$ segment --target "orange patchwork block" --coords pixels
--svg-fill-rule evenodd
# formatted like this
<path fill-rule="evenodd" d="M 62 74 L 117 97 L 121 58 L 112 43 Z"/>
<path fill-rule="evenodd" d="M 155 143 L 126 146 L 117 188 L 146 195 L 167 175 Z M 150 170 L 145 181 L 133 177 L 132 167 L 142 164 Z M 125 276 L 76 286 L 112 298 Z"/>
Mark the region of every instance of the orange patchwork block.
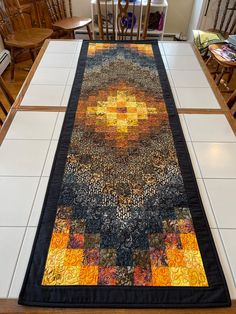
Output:
<path fill-rule="evenodd" d="M 169 266 L 170 267 L 183 267 L 185 266 L 184 251 L 185 250 L 179 249 L 168 249 L 166 250 L 167 256 L 167 262 Z"/>
<path fill-rule="evenodd" d="M 155 286 L 171 286 L 171 281 L 169 269 L 168 267 L 152 267 L 152 285 Z"/>
<path fill-rule="evenodd" d="M 68 234 L 60 233 L 53 233 L 50 245 L 50 249 L 60 248 L 61 249 L 66 248 L 68 243 L 69 238 L 69 234 L 67 233 Z"/>
<path fill-rule="evenodd" d="M 80 272 L 79 283 L 81 285 L 97 285 L 98 283 L 98 266 L 81 266 Z"/>
<path fill-rule="evenodd" d="M 64 264 L 66 266 L 80 266 L 82 264 L 83 256 L 83 249 L 67 249 L 65 253 Z"/>
<path fill-rule="evenodd" d="M 196 236 L 195 234 L 180 234 L 181 241 L 183 249 L 188 250 L 199 250 L 197 241 Z"/>

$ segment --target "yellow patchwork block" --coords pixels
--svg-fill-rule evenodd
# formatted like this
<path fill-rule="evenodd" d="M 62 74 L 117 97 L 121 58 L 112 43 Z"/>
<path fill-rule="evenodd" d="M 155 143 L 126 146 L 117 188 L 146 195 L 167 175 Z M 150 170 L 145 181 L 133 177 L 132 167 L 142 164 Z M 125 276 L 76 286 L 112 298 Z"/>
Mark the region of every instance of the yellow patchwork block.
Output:
<path fill-rule="evenodd" d="M 64 261 L 66 250 L 67 249 L 51 249 L 51 247 L 50 246 L 47 258 L 47 262 L 46 263 L 47 267 L 53 268 L 56 267 L 60 267 L 64 265 Z"/>
<path fill-rule="evenodd" d="M 193 269 L 188 269 L 189 282 L 190 286 L 200 286 L 200 287 L 204 286 L 208 286 L 208 283 L 204 269 L 199 269 L 191 268 Z"/>
<path fill-rule="evenodd" d="M 169 270 L 170 270 L 171 284 L 173 286 L 188 286 L 190 285 L 189 278 L 188 269 L 183 267 L 170 267 Z"/>
<path fill-rule="evenodd" d="M 128 127 L 126 126 L 117 126 L 117 132 L 120 133 L 128 133 Z"/>
<path fill-rule="evenodd" d="M 57 283 L 57 285 L 78 285 L 79 281 L 80 271 L 80 267 L 78 266 L 66 266 L 60 271 L 61 276 L 59 277 L 57 273 L 56 274 L 57 270 L 56 268 L 55 271 L 54 270 L 56 276 L 58 276 Z"/>
<path fill-rule="evenodd" d="M 124 119 L 120 120 L 117 120 L 117 127 L 122 127 L 123 126 L 127 127 L 128 125 L 128 124 L 127 120 L 122 120 Z"/>
<path fill-rule="evenodd" d="M 203 265 L 200 252 L 195 250 L 191 251 L 189 250 L 185 250 L 184 253 L 184 258 L 185 264 L 187 268 L 198 268 L 203 269 Z"/>

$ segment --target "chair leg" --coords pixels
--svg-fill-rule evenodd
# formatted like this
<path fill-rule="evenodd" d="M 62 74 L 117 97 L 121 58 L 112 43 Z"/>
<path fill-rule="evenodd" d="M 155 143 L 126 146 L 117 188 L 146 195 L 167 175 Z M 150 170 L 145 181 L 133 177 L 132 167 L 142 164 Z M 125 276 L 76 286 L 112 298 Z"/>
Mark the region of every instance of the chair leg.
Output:
<path fill-rule="evenodd" d="M 93 40 L 93 37 L 91 32 L 90 27 L 91 26 L 87 25 L 87 29 L 88 35 L 90 40 Z"/>
<path fill-rule="evenodd" d="M 233 107 L 236 101 L 236 89 L 231 95 L 227 102 L 227 104 L 230 110 L 232 107 Z"/>
<path fill-rule="evenodd" d="M 211 56 L 207 59 L 205 64 L 208 65 L 208 63 L 212 60 L 212 56 Z"/>
<path fill-rule="evenodd" d="M 229 84 L 233 76 L 234 70 L 234 68 L 230 68 L 229 71 L 229 75 L 227 81 L 228 85 Z"/>
<path fill-rule="evenodd" d="M 221 71 L 217 77 L 216 76 L 215 82 L 217 86 L 219 85 L 222 78 L 225 73 L 225 68 L 223 67 Z"/>
<path fill-rule="evenodd" d="M 11 79 L 13 82 L 14 78 L 15 64 L 15 52 L 13 46 L 11 49 Z"/>
<path fill-rule="evenodd" d="M 34 62 L 35 60 L 35 55 L 33 50 L 31 49 L 30 48 L 30 53 L 32 61 Z"/>

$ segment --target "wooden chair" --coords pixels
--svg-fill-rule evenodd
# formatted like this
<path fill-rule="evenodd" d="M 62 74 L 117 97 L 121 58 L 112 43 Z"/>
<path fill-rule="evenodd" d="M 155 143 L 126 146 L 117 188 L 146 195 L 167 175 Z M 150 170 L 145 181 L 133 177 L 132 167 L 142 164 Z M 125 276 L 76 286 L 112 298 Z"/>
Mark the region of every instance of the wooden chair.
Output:
<path fill-rule="evenodd" d="M 86 27 L 89 37 L 90 40 L 92 40 L 92 36 L 89 24 L 93 21 L 89 18 L 87 18 L 77 17 L 72 15 L 72 7 L 71 0 L 68 0 L 67 4 L 64 0 L 46 0 L 46 2 L 51 19 L 54 31 L 55 30 L 59 30 L 69 33 L 74 39 L 74 31 L 81 28 Z"/>
<path fill-rule="evenodd" d="M 34 62 L 35 58 L 35 54 L 36 50 L 40 48 L 45 40 L 50 37 L 53 33 L 52 29 L 34 28 L 30 28 L 26 26 L 24 15 L 18 0 L 4 0 L 4 5 L 1 1 L 0 8 L 0 33 L 3 39 L 6 48 L 11 51 L 11 79 L 14 80 L 14 74 L 16 59 L 18 55 L 27 49 L 30 53 L 31 57 Z"/>
<path fill-rule="evenodd" d="M 236 90 L 234 90 L 234 91 L 229 98 L 227 102 L 227 104 L 234 118 L 236 119 Z"/>
<path fill-rule="evenodd" d="M 1 127 L 4 121 L 7 115 L 10 108 L 13 104 L 14 102 L 14 98 L 12 96 L 5 83 L 1 76 L 0 77 L 0 89 L 5 97 L 6 100 L 8 104 L 4 104 L 5 102 L 3 103 L 1 99 L 0 102 L 0 125 Z"/>
<path fill-rule="evenodd" d="M 212 5 L 216 6 L 215 16 L 214 17 L 212 26 L 206 31 L 194 30 L 194 41 L 196 45 L 200 52 L 206 56 L 208 51 L 208 46 L 212 44 L 222 43 L 230 34 L 235 34 L 236 30 L 236 0 L 218 0 L 212 3 Z M 209 5 L 207 11 L 210 11 L 210 7 Z"/>
<path fill-rule="evenodd" d="M 98 23 L 99 29 L 99 36 L 101 40 L 126 40 L 141 39 L 139 38 L 145 39 L 147 35 L 147 31 L 150 11 L 151 0 L 147 0 L 145 19 L 141 37 L 140 34 L 140 28 L 141 4 L 135 1 L 131 2 L 130 0 L 118 0 L 117 4 L 115 2 L 114 0 L 97 0 Z M 118 6 L 118 12 L 116 17 L 116 4 Z"/>

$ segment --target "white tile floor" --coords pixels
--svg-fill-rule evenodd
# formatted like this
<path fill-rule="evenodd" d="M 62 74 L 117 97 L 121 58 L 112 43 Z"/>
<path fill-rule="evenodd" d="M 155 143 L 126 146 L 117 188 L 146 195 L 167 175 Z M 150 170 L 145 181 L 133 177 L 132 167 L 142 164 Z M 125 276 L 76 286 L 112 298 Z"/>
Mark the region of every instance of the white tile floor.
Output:
<path fill-rule="evenodd" d="M 4 141 L 0 148 L 0 196 L 1 200 L 0 217 L 0 298 L 17 298 L 23 279 L 45 195 L 53 159 L 65 113 L 18 112 L 15 117 Z M 236 190 L 236 139 L 227 121 L 223 115 L 189 115 L 180 115 L 180 119 L 195 172 L 201 196 L 229 287 L 232 299 L 236 299 L 236 248 L 234 240 L 236 236 L 236 214 L 234 194 Z M 74 71 L 78 58 L 81 46 L 81 41 L 51 41 L 27 92 L 21 105 L 34 106 L 67 106 L 70 94 Z M 219 108 L 217 101 L 211 90 L 207 80 L 196 59 L 190 44 L 167 42 L 160 44 L 161 53 L 165 56 L 165 64 L 172 89 L 178 106 L 182 108 Z M 183 62 L 184 58 L 189 62 Z M 68 57 L 66 61 L 64 55 Z"/>

